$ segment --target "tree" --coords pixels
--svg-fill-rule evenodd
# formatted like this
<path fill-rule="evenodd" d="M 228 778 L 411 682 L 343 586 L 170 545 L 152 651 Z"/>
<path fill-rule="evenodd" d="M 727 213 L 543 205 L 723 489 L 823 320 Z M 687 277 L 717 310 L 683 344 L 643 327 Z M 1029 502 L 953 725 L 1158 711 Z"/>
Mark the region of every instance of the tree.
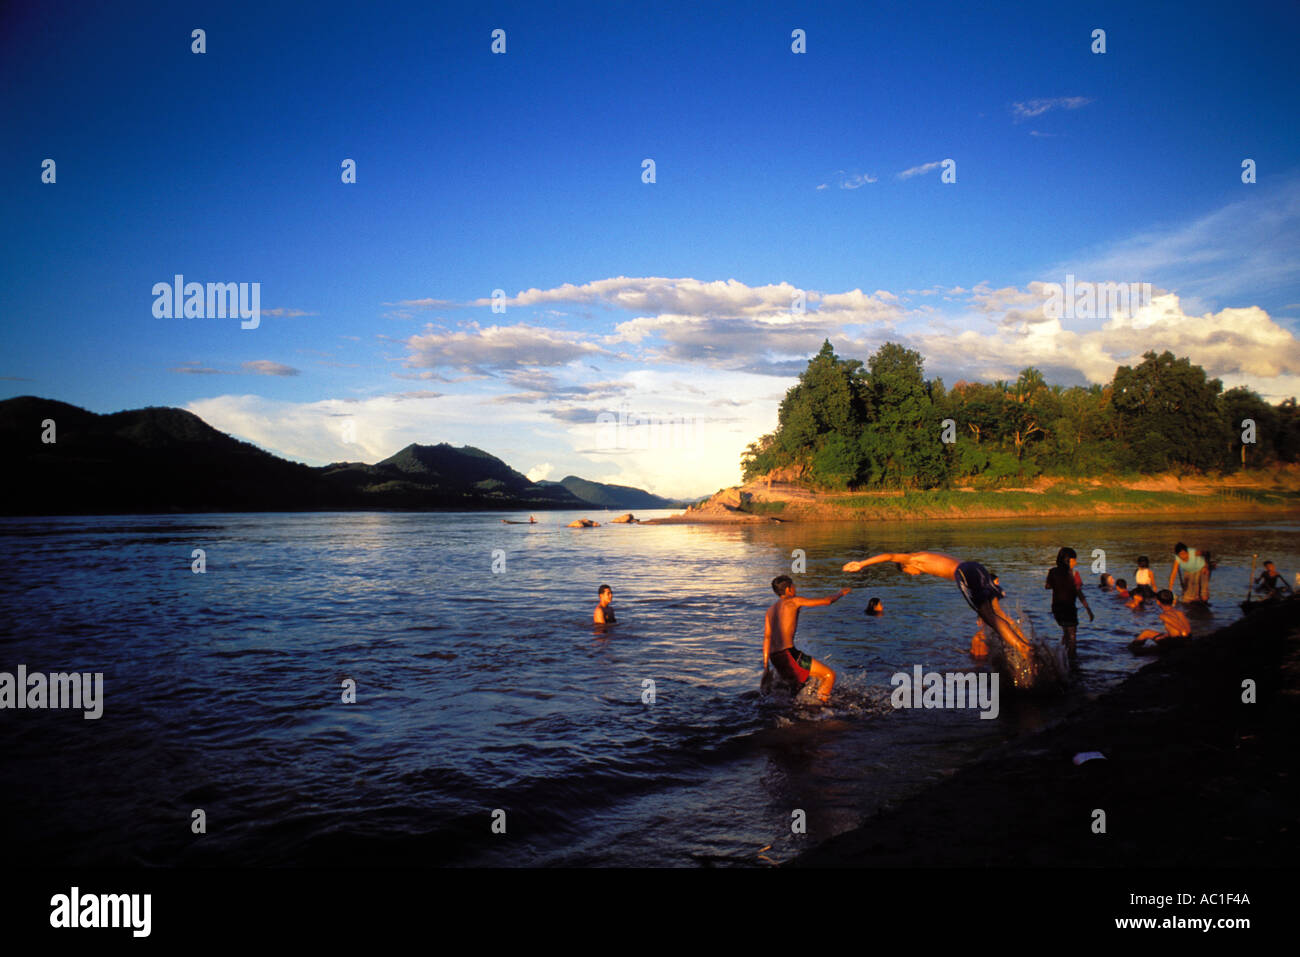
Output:
<path fill-rule="evenodd" d="M 890 485 L 932 487 L 942 482 L 946 474 L 946 463 L 940 438 L 941 424 L 923 374 L 923 359 L 919 353 L 895 343 L 886 342 L 868 359 L 867 394 L 868 423 L 862 441 L 863 452 L 873 477 Z"/>
<path fill-rule="evenodd" d="M 1237 387 L 1224 393 L 1219 399 L 1229 438 L 1227 462 L 1244 468 L 1250 465 L 1263 465 L 1276 457 L 1276 438 L 1281 418 L 1277 410 L 1251 389 L 1244 387 Z M 1249 443 L 1243 440 L 1243 435 L 1254 440 Z"/>
<path fill-rule="evenodd" d="M 1199 469 L 1209 469 L 1221 464 L 1226 442 L 1226 426 L 1218 401 L 1223 386 L 1218 379 L 1207 379 L 1204 369 L 1167 351 L 1159 354 L 1149 350 L 1137 367 L 1121 366 L 1116 370 L 1112 383 L 1112 401 L 1121 421 L 1121 435 L 1128 445 L 1132 464 L 1141 471 L 1154 472 L 1178 465 Z"/>

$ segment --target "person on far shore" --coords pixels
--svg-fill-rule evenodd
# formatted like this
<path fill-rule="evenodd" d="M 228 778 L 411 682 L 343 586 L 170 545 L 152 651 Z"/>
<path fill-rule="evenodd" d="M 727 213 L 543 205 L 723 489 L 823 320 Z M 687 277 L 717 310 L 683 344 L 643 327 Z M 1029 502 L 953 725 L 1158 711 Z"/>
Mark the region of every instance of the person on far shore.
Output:
<path fill-rule="evenodd" d="M 1157 643 L 1172 638 L 1181 638 L 1190 636 L 1190 622 L 1185 614 L 1174 607 L 1175 599 L 1171 589 L 1158 591 L 1156 600 L 1161 613 L 1160 618 L 1165 630 L 1146 629 L 1130 644 L 1130 648 L 1135 650 L 1143 645 L 1145 641 L 1152 640 Z"/>
<path fill-rule="evenodd" d="M 1080 587 L 1078 575 L 1074 570 L 1077 563 L 1077 554 L 1072 548 L 1062 547 L 1057 553 L 1056 566 L 1047 573 L 1045 588 L 1052 590 L 1053 594 L 1051 609 L 1054 617 L 1063 630 L 1062 642 L 1072 661 L 1076 659 L 1076 637 L 1078 622 L 1076 600 L 1082 602 L 1092 622 L 1095 617 Z"/>
<path fill-rule="evenodd" d="M 794 638 L 798 623 L 799 612 L 802 608 L 829 605 L 852 592 L 847 586 L 837 594 L 821 599 L 799 598 L 790 575 L 782 575 L 772 580 L 771 586 L 778 598 L 766 612 L 763 645 L 763 677 L 760 689 L 767 691 L 771 678 L 769 667 L 800 690 L 812 678 L 818 678 L 817 694 L 822 704 L 828 704 L 836 676 L 834 671 L 794 646 Z"/>
<path fill-rule="evenodd" d="M 612 588 L 607 584 L 602 584 L 598 591 L 598 604 L 593 611 L 593 623 L 599 625 L 611 625 L 617 623 L 614 611 L 611 606 L 612 598 Z"/>
<path fill-rule="evenodd" d="M 1204 555 L 1181 542 L 1174 546 L 1175 561 L 1172 567 L 1167 590 L 1172 592 L 1175 580 L 1182 578 L 1182 586 L 1181 601 L 1209 603 L 1209 580 L 1210 568 Z"/>
<path fill-rule="evenodd" d="M 1264 601 L 1276 601 L 1292 593 L 1292 589 L 1287 583 L 1284 577 L 1277 570 L 1273 561 L 1269 560 L 1264 563 L 1263 570 L 1254 583 L 1254 590 L 1264 596 Z"/>
<path fill-rule="evenodd" d="M 883 614 L 884 607 L 881 599 L 877 597 L 872 597 L 869 601 L 865 610 L 865 615 L 878 616 Z"/>

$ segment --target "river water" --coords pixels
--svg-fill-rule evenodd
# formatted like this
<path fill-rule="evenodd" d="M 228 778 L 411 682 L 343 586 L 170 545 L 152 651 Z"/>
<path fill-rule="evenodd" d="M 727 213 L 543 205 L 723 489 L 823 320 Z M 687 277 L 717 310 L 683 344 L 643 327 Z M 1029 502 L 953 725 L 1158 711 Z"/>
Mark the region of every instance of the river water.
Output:
<path fill-rule="evenodd" d="M 103 672 L 103 717 L 93 721 L 72 710 L 0 710 L 0 838 L 12 862 L 54 865 L 763 865 L 788 858 L 973 760 L 990 747 L 1053 722 L 1145 664 L 1124 647 L 1156 614 L 1131 612 L 1094 588 L 1093 551 L 1103 549 L 1109 572 L 1132 581 L 1136 556 L 1148 553 L 1163 587 L 1175 539 L 1212 550 L 1219 565 L 1212 583 L 1213 615 L 1192 621 L 1200 634 L 1239 617 L 1252 554 L 1275 560 L 1289 581 L 1300 567 L 1300 521 L 1054 521 L 564 528 L 577 513 L 542 513 L 538 525 L 504 525 L 496 514 L 366 512 L 0 519 L 0 672 Z M 979 670 L 967 652 L 976 619 L 953 583 L 901 575 L 890 564 L 850 577 L 839 566 L 881 550 L 937 550 L 980 561 L 998 572 L 1012 608 L 1040 634 L 1058 636 L 1042 581 L 1060 545 L 1075 547 L 1098 621 L 1079 627 L 1080 679 L 1065 697 L 1035 702 L 1003 695 L 997 719 L 981 719 L 977 710 L 893 710 L 888 701 L 895 672 Z M 790 572 L 800 549 L 807 569 L 794 576 L 801 594 L 820 596 L 847 584 L 858 589 L 836 605 L 803 611 L 797 644 L 840 672 L 832 707 L 818 712 L 758 694 L 763 617 L 773 576 Z M 598 584 L 611 584 L 619 623 L 603 635 L 590 625 Z M 870 596 L 885 600 L 883 617 L 863 616 Z M 194 548 L 205 551 L 206 572 L 192 571 Z M 355 682 L 355 704 L 341 701 L 347 680 Z M 194 833 L 195 810 L 203 810 L 207 832 Z"/>

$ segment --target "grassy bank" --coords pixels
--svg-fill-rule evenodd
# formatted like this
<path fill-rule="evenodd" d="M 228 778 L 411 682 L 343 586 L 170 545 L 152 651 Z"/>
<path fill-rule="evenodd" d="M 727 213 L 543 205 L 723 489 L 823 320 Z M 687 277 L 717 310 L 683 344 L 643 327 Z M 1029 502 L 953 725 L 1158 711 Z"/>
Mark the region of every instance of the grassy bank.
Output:
<path fill-rule="evenodd" d="M 1235 489 L 1204 493 L 1166 491 L 1060 483 L 1047 490 L 936 490 L 887 493 L 814 493 L 783 500 L 778 492 L 746 502 L 738 511 L 749 514 L 778 517 L 784 521 L 856 521 L 927 519 L 993 519 L 1047 517 L 1075 517 L 1086 515 L 1148 518 L 1154 515 L 1300 515 L 1300 491 L 1265 489 Z"/>

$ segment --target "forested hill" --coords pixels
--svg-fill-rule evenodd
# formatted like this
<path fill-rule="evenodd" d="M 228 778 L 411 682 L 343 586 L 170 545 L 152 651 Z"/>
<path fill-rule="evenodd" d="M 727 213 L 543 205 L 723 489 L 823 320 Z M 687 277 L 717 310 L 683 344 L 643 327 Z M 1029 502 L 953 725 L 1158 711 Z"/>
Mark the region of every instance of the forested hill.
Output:
<path fill-rule="evenodd" d="M 1229 471 L 1300 460 L 1300 417 L 1294 397 L 1273 405 L 1247 387 L 1223 391 L 1222 383 L 1185 358 L 1147 352 L 1139 365 L 1119 367 L 1108 384 L 1064 387 L 1047 383 L 1039 370 L 1026 367 L 1014 382 L 959 382 L 947 389 L 940 379 L 925 379 L 921 354 L 894 343 L 885 343 L 865 361 L 839 358 L 828 340 L 781 402 L 776 430 L 750 444 L 741 461 L 746 481 L 780 470 L 818 488 L 939 488 L 954 482 L 994 485 L 1052 475 L 1071 476 Z"/>

